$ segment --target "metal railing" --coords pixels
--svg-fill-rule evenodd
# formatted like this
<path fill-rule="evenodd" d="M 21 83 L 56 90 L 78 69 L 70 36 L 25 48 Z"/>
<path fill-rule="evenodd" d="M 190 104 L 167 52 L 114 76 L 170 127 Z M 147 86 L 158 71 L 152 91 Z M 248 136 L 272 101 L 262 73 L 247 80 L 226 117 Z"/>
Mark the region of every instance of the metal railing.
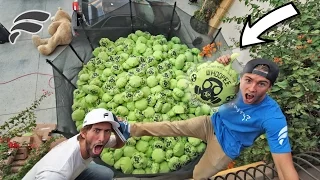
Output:
<path fill-rule="evenodd" d="M 278 178 L 278 174 L 274 164 L 272 163 L 270 164 L 261 164 L 254 167 L 248 167 L 247 169 L 243 170 L 239 170 L 235 172 L 231 172 L 227 174 L 223 175 L 216 176 L 211 180 L 233 180 L 231 179 L 238 180 L 277 180 Z M 294 155 L 293 158 L 294 165 L 299 175 L 299 179 L 302 180 L 320 180 L 320 152 L 309 151 L 311 152 L 307 152 Z"/>

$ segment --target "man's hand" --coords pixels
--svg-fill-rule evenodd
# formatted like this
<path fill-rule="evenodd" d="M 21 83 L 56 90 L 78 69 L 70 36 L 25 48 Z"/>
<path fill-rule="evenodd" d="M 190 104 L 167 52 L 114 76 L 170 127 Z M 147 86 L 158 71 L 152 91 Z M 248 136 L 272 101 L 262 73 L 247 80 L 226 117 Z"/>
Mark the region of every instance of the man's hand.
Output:
<path fill-rule="evenodd" d="M 126 140 L 130 137 L 130 123 L 129 125 L 128 121 L 121 117 L 117 117 L 117 118 L 119 121 L 119 123 L 123 133 L 122 133 Z"/>
<path fill-rule="evenodd" d="M 224 55 L 220 57 L 216 60 L 216 61 L 222 64 L 227 65 L 228 65 L 231 59 L 231 56 L 229 55 Z"/>
<path fill-rule="evenodd" d="M 119 123 L 123 133 L 122 133 L 126 140 L 129 138 L 130 138 L 130 123 L 129 125 L 128 121 L 119 121 Z"/>
<path fill-rule="evenodd" d="M 116 117 L 116 115 L 114 118 L 116 122 L 120 125 L 120 127 L 113 129 L 114 135 L 111 136 L 107 144 L 106 143 L 106 147 L 118 148 L 122 148 L 123 147 L 130 136 L 130 127 L 127 121 L 120 117 Z"/>

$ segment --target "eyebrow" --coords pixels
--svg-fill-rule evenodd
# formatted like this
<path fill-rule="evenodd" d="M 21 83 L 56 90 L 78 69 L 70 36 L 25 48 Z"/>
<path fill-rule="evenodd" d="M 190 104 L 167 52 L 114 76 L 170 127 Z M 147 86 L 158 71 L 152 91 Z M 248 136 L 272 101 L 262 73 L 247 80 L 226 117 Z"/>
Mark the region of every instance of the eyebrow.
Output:
<path fill-rule="evenodd" d="M 258 81 L 260 84 L 262 82 L 269 83 L 269 82 L 265 80 Z M 245 78 L 247 78 L 251 80 L 252 80 L 252 78 L 248 76 L 245 76 Z"/>
<path fill-rule="evenodd" d="M 93 128 L 96 130 L 101 130 L 99 131 L 104 130 L 99 128 L 98 128 Z M 111 128 L 109 129 L 103 129 L 105 130 L 103 131 L 108 131 L 113 129 Z"/>

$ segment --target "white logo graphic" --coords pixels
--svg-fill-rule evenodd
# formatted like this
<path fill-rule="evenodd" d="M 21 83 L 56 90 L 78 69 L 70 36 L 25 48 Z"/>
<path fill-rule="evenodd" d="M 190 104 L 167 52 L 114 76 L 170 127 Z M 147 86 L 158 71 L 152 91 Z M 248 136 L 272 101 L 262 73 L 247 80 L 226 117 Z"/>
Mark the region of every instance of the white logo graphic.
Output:
<path fill-rule="evenodd" d="M 245 114 L 235 103 L 231 102 L 232 103 L 228 103 L 233 106 L 239 114 L 243 116 L 242 121 L 248 121 L 251 117 L 250 116 Z"/>
<path fill-rule="evenodd" d="M 278 140 L 280 145 L 282 145 L 285 138 L 287 138 L 288 134 L 288 129 L 286 125 L 285 127 L 281 129 L 278 135 Z"/>

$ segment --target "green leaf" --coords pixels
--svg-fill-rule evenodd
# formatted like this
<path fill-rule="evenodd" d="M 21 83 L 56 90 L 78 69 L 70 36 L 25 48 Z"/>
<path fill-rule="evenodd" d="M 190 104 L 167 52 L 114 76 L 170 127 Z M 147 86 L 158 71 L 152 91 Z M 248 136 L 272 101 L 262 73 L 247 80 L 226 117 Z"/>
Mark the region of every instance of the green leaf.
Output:
<path fill-rule="evenodd" d="M 320 28 L 320 21 L 319 21 L 313 25 L 314 27 L 314 28 L 318 29 L 316 28 Z M 316 29 L 316 31 L 317 31 L 317 30 Z"/>
<path fill-rule="evenodd" d="M 312 106 L 318 109 L 320 109 L 320 105 L 315 104 Z"/>
<path fill-rule="evenodd" d="M 280 87 L 275 85 L 275 86 L 272 87 L 271 92 L 276 92 L 282 89 Z"/>
<path fill-rule="evenodd" d="M 300 91 L 301 92 L 294 93 L 296 94 L 292 95 L 298 98 L 302 97 L 304 94 L 304 93 Z"/>
<path fill-rule="evenodd" d="M 287 40 L 286 36 L 281 36 L 279 39 L 279 43 L 282 43 L 286 41 Z"/>
<path fill-rule="evenodd" d="M 299 69 L 301 67 L 297 66 L 293 66 L 292 69 L 295 70 Z"/>
<path fill-rule="evenodd" d="M 288 84 L 287 80 L 283 80 L 285 81 L 277 82 L 276 84 L 277 86 L 283 89 L 285 89 L 288 85 Z"/>
<path fill-rule="evenodd" d="M 304 21 L 308 19 L 308 16 L 306 15 L 302 15 L 301 18 L 302 21 Z"/>
<path fill-rule="evenodd" d="M 310 27 L 309 25 L 305 25 L 301 27 L 301 30 L 305 31 L 309 31 Z"/>

